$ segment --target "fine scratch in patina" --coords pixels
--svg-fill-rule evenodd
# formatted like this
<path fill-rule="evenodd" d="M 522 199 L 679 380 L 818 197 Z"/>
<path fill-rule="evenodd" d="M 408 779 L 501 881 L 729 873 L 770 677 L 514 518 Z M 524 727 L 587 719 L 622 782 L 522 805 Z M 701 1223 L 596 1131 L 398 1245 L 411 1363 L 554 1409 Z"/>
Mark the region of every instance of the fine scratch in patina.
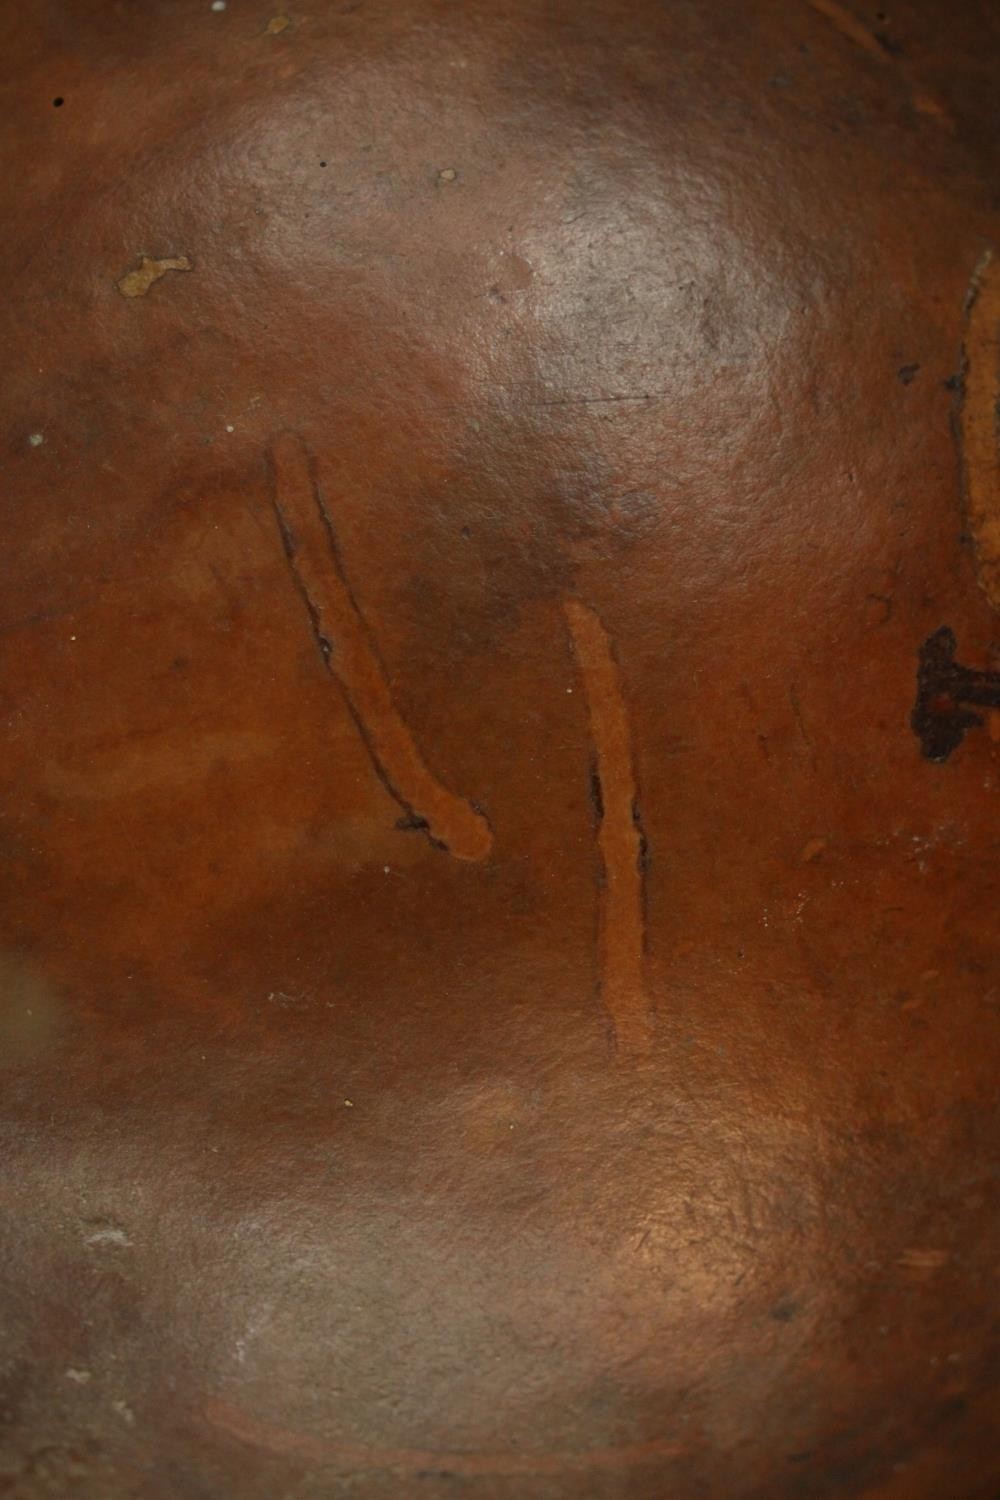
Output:
<path fill-rule="evenodd" d="M 661 1463 L 690 1451 L 682 1444 L 664 1439 L 613 1447 L 557 1451 L 508 1450 L 495 1452 L 453 1451 L 433 1449 L 362 1447 L 328 1441 L 317 1436 L 268 1423 L 217 1397 L 206 1403 L 205 1417 L 211 1426 L 244 1444 L 266 1453 L 295 1455 L 316 1463 L 358 1472 L 394 1471 L 403 1473 L 477 1477 L 583 1474 L 628 1469 Z"/>
<path fill-rule="evenodd" d="M 565 598 L 563 608 L 587 699 L 595 758 L 593 787 L 603 879 L 600 887 L 599 950 L 601 998 L 613 1025 L 616 1052 L 623 1057 L 638 1057 L 648 1052 L 652 1042 L 652 1015 L 645 982 L 645 869 L 647 853 L 638 807 L 629 721 L 611 641 L 599 615 L 575 598 Z"/>
<path fill-rule="evenodd" d="M 979 583 L 993 607 L 1000 609 L 1000 415 L 1000 262 L 991 249 L 981 258 L 974 272 L 967 300 L 962 391 L 958 425 L 968 526 L 974 542 Z"/>
<path fill-rule="evenodd" d="M 486 817 L 468 802 L 440 785 L 426 765 L 392 698 L 384 670 L 345 577 L 337 551 L 335 533 L 302 439 L 293 432 L 279 434 L 271 445 L 275 507 L 285 551 L 324 662 L 340 686 L 381 781 L 405 813 L 406 826 L 423 830 L 434 844 L 461 860 L 480 861 L 490 855 L 493 835 Z"/>
<path fill-rule="evenodd" d="M 873 31 L 848 8 L 837 0 L 808 0 L 810 7 L 827 21 L 839 33 L 880 63 L 894 65 L 910 91 L 911 105 L 916 112 L 926 117 L 941 128 L 954 133 L 955 123 L 948 109 L 941 99 L 921 81 L 904 59 L 902 48 L 883 31 Z"/>

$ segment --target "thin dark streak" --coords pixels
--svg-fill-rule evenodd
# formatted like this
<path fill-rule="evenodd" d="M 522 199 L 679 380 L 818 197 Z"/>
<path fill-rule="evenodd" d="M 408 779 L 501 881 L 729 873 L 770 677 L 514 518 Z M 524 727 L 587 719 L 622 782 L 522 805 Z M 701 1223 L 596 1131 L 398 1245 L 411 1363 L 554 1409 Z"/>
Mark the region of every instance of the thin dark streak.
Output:
<path fill-rule="evenodd" d="M 1000 609 L 1000 261 L 991 249 L 985 252 L 975 269 L 966 299 L 966 323 L 963 350 L 963 365 L 957 419 L 967 523 L 974 542 L 978 581 L 993 608 Z"/>

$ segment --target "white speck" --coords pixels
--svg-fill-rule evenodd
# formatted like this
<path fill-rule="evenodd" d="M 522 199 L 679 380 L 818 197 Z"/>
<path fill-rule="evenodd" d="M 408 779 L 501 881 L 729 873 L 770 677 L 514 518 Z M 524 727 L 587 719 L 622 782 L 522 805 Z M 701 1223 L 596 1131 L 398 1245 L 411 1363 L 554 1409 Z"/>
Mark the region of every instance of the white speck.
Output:
<path fill-rule="evenodd" d="M 88 1383 L 91 1378 L 91 1371 L 81 1368 L 69 1368 L 64 1372 L 66 1378 L 77 1384 L 82 1385 Z"/>
<path fill-rule="evenodd" d="M 449 167 L 440 171 L 438 175 L 440 181 L 445 182 L 452 182 L 456 180 L 458 174 L 455 168 Z"/>
<path fill-rule="evenodd" d="M 117 1400 L 112 1402 L 112 1406 L 116 1413 L 129 1425 L 133 1425 L 135 1421 L 134 1413 L 124 1400 Z"/>
<path fill-rule="evenodd" d="M 226 0 L 212 0 L 211 8 L 213 12 L 223 12 L 226 8 Z"/>
<path fill-rule="evenodd" d="M 75 634 L 71 634 L 69 638 L 70 640 L 75 642 L 77 638 Z"/>
<path fill-rule="evenodd" d="M 388 865 L 384 867 L 384 874 L 388 875 L 390 872 L 390 868 Z"/>
<path fill-rule="evenodd" d="M 227 433 L 233 433 L 235 429 L 233 425 L 227 424 L 225 429 Z"/>
<path fill-rule="evenodd" d="M 106 1227 L 94 1231 L 84 1237 L 84 1243 L 90 1245 L 97 1245 L 106 1244 L 120 1246 L 129 1246 L 131 1242 L 129 1237 L 123 1229 L 115 1227 Z"/>
<path fill-rule="evenodd" d="M 344 1099 L 344 1107 L 354 1107 L 353 1103 L 354 1102 L 348 1099 Z"/>
<path fill-rule="evenodd" d="M 569 686 L 566 690 L 567 694 L 572 694 L 573 692 L 573 688 Z"/>
<path fill-rule="evenodd" d="M 29 435 L 28 441 L 31 446 L 36 447 L 43 445 L 44 439 L 43 434 L 39 432 L 34 432 Z"/>

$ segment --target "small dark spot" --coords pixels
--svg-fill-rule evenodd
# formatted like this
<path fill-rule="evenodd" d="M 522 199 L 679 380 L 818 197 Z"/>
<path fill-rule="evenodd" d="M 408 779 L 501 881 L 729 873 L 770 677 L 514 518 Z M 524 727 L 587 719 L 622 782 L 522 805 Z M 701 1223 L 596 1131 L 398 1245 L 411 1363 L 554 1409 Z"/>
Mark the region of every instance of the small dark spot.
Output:
<path fill-rule="evenodd" d="M 638 852 L 637 861 L 639 870 L 643 873 L 648 873 L 651 862 L 648 841 L 645 834 L 637 801 L 633 800 L 631 812 L 633 825 L 638 835 Z"/>
<path fill-rule="evenodd" d="M 782 1298 L 770 1310 L 770 1319 L 783 1323 L 789 1323 L 797 1316 L 799 1309 L 798 1304 L 793 1298 Z"/>
<path fill-rule="evenodd" d="M 737 950 L 736 955 L 737 959 L 742 960 L 745 958 L 745 950 Z"/>
<path fill-rule="evenodd" d="M 904 386 L 908 386 L 913 380 L 919 371 L 920 367 L 918 363 L 912 363 L 901 366 L 897 372 L 898 378 Z"/>
<path fill-rule="evenodd" d="M 52 102 L 54 108 L 62 107 L 65 101 L 62 96 L 56 96 Z"/>
<path fill-rule="evenodd" d="M 964 383 L 963 377 L 961 373 L 956 373 L 946 378 L 943 383 L 944 388 L 952 392 L 958 392 L 962 390 Z"/>
<path fill-rule="evenodd" d="M 328 163 L 324 160 L 320 160 L 319 164 L 321 168 L 326 168 L 327 164 Z"/>
<path fill-rule="evenodd" d="M 871 623 L 878 625 L 888 624 L 893 612 L 893 602 L 890 597 L 875 593 L 866 594 L 866 603 L 873 607 L 868 612 Z"/>
<path fill-rule="evenodd" d="M 190 664 L 190 659 L 184 656 L 177 656 L 171 661 L 171 666 L 174 671 L 181 672 L 187 669 Z"/>
<path fill-rule="evenodd" d="M 901 57 L 905 55 L 905 51 L 902 45 L 889 36 L 884 32 L 875 32 L 873 34 L 876 41 L 888 55 L 895 57 Z"/>
<path fill-rule="evenodd" d="M 467 525 L 463 525 L 461 528 L 461 535 L 465 538 L 470 538 L 472 533 L 471 532 L 471 528 Z"/>

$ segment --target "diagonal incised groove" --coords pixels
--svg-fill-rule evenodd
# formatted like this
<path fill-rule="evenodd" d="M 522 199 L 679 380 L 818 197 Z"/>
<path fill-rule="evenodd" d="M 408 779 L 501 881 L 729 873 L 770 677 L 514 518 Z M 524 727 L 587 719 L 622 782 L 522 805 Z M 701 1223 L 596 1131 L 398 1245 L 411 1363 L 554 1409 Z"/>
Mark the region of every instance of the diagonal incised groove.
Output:
<path fill-rule="evenodd" d="M 429 770 L 392 697 L 391 690 L 361 614 L 353 598 L 338 557 L 334 530 L 313 472 L 309 453 L 300 435 L 286 431 L 274 437 L 271 447 L 275 507 L 285 552 L 326 667 L 339 684 L 381 781 L 403 810 L 410 826 L 424 830 L 431 841 L 460 860 L 481 861 L 490 854 L 493 834 L 486 817 L 463 798 L 443 787 Z"/>

